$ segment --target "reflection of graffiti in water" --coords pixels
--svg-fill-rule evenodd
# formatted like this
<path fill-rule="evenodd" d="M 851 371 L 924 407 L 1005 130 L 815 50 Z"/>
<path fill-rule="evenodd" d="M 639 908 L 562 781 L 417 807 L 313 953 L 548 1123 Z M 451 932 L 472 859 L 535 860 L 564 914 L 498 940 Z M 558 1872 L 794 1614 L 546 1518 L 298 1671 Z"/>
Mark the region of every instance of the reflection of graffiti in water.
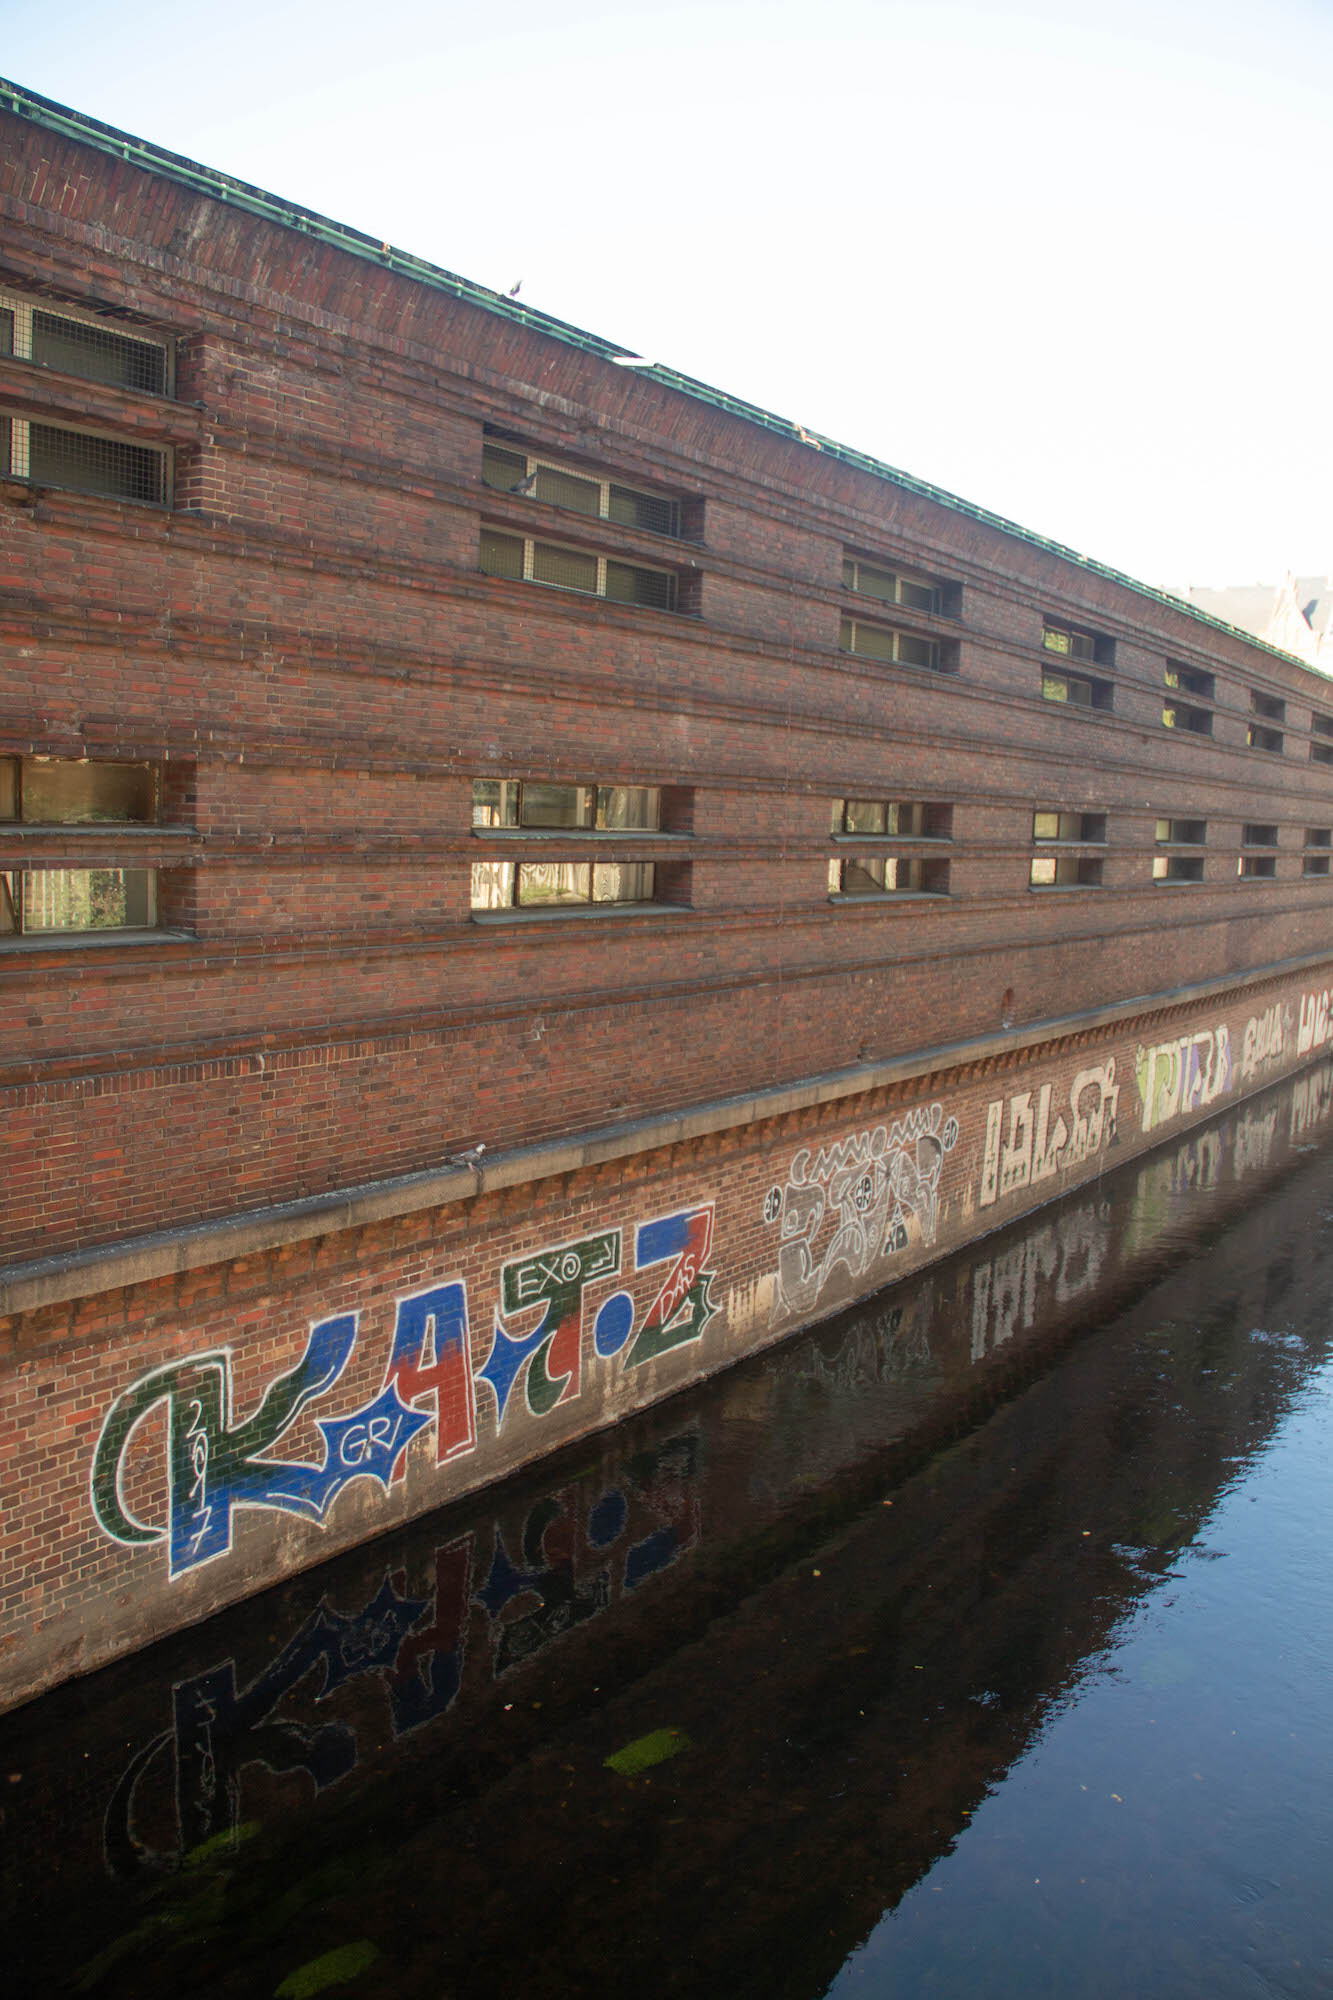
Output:
<path fill-rule="evenodd" d="M 533 1502 L 519 1521 L 468 1534 L 436 1549 L 428 1586 L 414 1594 L 402 1569 L 388 1573 L 362 1608 L 346 1614 L 323 1601 L 253 1679 L 239 1687 L 234 1660 L 226 1660 L 176 1685 L 170 1727 L 143 1747 L 128 1764 L 108 1805 L 104 1826 L 106 1866 L 119 1878 L 176 1868 L 182 1855 L 247 1818 L 243 1796 L 246 1769 L 304 1777 L 315 1796 L 357 1768 L 367 1685 L 378 1680 L 391 1735 L 400 1738 L 452 1709 L 467 1678 L 476 1692 L 667 1569 L 699 1541 L 699 1435 L 688 1431 L 630 1459 L 588 1505 L 585 1491 L 575 1484 Z M 337 1705 L 340 1696 L 357 1720 L 306 1721 L 313 1703 Z M 160 1846 L 141 1827 L 152 1821 Z"/>
<path fill-rule="evenodd" d="M 1099 1280 L 1109 1247 L 1112 1209 L 1104 1202 L 1086 1202 L 1027 1232 L 1020 1241 L 973 1265 L 971 1358 L 976 1362 L 1036 1324 L 1041 1311 L 1052 1302 L 1064 1306 L 1091 1290 Z"/>
<path fill-rule="evenodd" d="M 945 1158 L 958 1142 L 958 1123 L 936 1103 L 918 1108 L 901 1119 L 850 1136 L 812 1154 L 804 1148 L 792 1158 L 785 1188 L 772 1190 L 763 1208 L 766 1222 L 781 1221 L 774 1318 L 811 1311 L 838 1271 L 848 1286 L 861 1280 L 876 1262 L 916 1244 L 927 1248 L 935 1242 L 939 1223 L 940 1181 Z"/>

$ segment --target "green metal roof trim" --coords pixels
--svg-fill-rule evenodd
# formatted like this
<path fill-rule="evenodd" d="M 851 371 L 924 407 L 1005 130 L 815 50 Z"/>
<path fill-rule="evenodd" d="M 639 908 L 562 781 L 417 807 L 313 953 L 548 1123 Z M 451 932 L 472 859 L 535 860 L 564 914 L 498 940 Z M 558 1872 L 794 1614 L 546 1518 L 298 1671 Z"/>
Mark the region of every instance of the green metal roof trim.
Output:
<path fill-rule="evenodd" d="M 277 224 L 297 231 L 604 359 L 629 358 L 633 350 L 531 308 L 343 224 L 126 133 L 0 78 L 0 106 L 38 125 Z M 655 362 L 637 368 L 642 376 L 895 485 L 1067 561 L 1275 656 L 1317 673 L 1307 662 L 1170 594 L 859 451 Z"/>

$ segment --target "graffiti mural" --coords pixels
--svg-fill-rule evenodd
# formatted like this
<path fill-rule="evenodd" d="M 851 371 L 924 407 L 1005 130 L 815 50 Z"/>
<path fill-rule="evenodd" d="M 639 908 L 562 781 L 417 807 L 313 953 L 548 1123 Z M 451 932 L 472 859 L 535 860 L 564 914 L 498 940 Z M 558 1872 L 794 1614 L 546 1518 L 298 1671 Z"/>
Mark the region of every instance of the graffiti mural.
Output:
<path fill-rule="evenodd" d="M 497 1430 L 516 1405 L 516 1387 L 530 1417 L 542 1417 L 583 1390 L 585 1295 L 622 1275 L 622 1231 L 617 1228 L 511 1260 L 502 1266 L 490 1350 L 473 1377 L 467 1286 L 451 1281 L 398 1300 L 381 1387 L 374 1397 L 347 1411 L 314 1415 L 314 1407 L 337 1390 L 361 1342 L 361 1314 L 349 1311 L 312 1324 L 301 1360 L 269 1383 L 249 1416 L 235 1414 L 233 1354 L 224 1347 L 153 1368 L 119 1395 L 104 1416 L 91 1467 L 91 1509 L 104 1534 L 128 1547 L 167 1542 L 168 1574 L 174 1580 L 232 1551 L 236 1509 L 247 1508 L 294 1514 L 323 1527 L 342 1491 L 358 1480 L 372 1480 L 384 1494 L 405 1476 L 409 1445 L 433 1428 L 436 1466 L 476 1450 L 476 1381 L 484 1382 L 494 1396 Z M 634 1275 L 648 1274 L 648 1303 L 640 1316 L 632 1293 L 618 1289 L 596 1310 L 592 1346 L 596 1359 L 631 1369 L 700 1338 L 718 1311 L 711 1298 L 714 1207 L 705 1203 L 639 1224 L 634 1233 Z M 140 1425 L 159 1410 L 165 1417 L 165 1523 L 155 1526 L 139 1518 L 127 1490 L 127 1466 Z M 283 1441 L 308 1414 L 313 1415 L 321 1452 L 314 1460 L 281 1456 Z"/>
<path fill-rule="evenodd" d="M 348 1312 L 313 1324 L 300 1362 L 270 1383 L 250 1416 L 234 1418 L 232 1356 L 227 1348 L 199 1354 L 152 1370 L 117 1397 L 105 1416 L 90 1470 L 93 1514 L 108 1537 L 131 1546 L 167 1540 L 169 1574 L 174 1578 L 231 1551 L 235 1509 L 245 1507 L 293 1513 L 322 1526 L 339 1494 L 357 1479 L 373 1479 L 385 1493 L 402 1475 L 405 1450 L 418 1433 L 435 1423 L 439 1461 L 474 1448 L 475 1430 L 467 1356 L 467 1311 L 464 1287 L 452 1283 L 399 1301 L 383 1385 L 375 1398 L 340 1416 L 317 1419 L 323 1450 L 318 1463 L 272 1457 L 302 1413 L 334 1389 L 357 1348 L 360 1315 Z M 167 1412 L 167 1525 L 149 1526 L 133 1515 L 123 1490 L 123 1472 L 131 1441 L 140 1423 L 161 1405 Z"/>
<path fill-rule="evenodd" d="M 785 1188 L 771 1190 L 763 1207 L 764 1221 L 781 1223 L 774 1319 L 812 1310 L 838 1270 L 853 1284 L 862 1279 L 876 1261 L 907 1248 L 914 1241 L 927 1248 L 936 1241 L 939 1217 L 939 1186 L 945 1158 L 957 1144 L 958 1126 L 938 1102 L 913 1110 L 904 1117 L 838 1141 L 814 1154 L 804 1148 L 792 1158 Z"/>
<path fill-rule="evenodd" d="M 1071 1083 L 1066 1104 L 1058 1107 L 1052 1119 L 1053 1085 L 1044 1083 L 1036 1093 L 1026 1091 L 988 1105 L 978 1203 L 983 1207 L 994 1204 L 1001 1197 L 1054 1177 L 1060 1171 L 1077 1165 L 1114 1144 L 1119 1093 L 1114 1056 L 1077 1074 Z"/>
<path fill-rule="evenodd" d="M 1136 1075 L 1141 1107 L 1141 1129 L 1146 1134 L 1176 1116 L 1207 1107 L 1232 1089 L 1233 1065 L 1228 1027 L 1224 1024 L 1149 1047 L 1140 1046 L 1136 1054 Z"/>
<path fill-rule="evenodd" d="M 1275 1003 L 1262 1014 L 1247 1020 L 1243 1034 L 1240 1072 L 1242 1079 L 1247 1081 L 1280 1061 L 1286 1052 L 1291 1038 L 1292 1015 L 1281 1003 Z"/>
<path fill-rule="evenodd" d="M 1326 1045 L 1333 1037 L 1333 992 L 1322 990 L 1302 995 L 1299 1004 L 1299 1020 L 1297 1038 L 1297 1054 L 1302 1056 Z"/>
<path fill-rule="evenodd" d="M 103 1820 L 104 1856 L 109 1872 L 123 1879 L 175 1869 L 182 1854 L 237 1827 L 245 1816 L 246 1773 L 303 1774 L 313 1798 L 348 1775 L 361 1761 L 365 1731 L 378 1735 L 363 1689 L 379 1684 L 388 1731 L 396 1741 L 453 1710 L 466 1684 L 474 1695 L 673 1566 L 700 1541 L 700 1437 L 694 1430 L 679 1433 L 613 1469 L 608 1484 L 569 1484 L 530 1503 L 521 1516 L 469 1531 L 434 1550 L 421 1588 L 411 1591 L 405 1570 L 388 1571 L 366 1603 L 349 1612 L 322 1601 L 262 1668 L 243 1684 L 230 1658 L 175 1685 L 169 1726 L 136 1751 L 118 1781 Z M 327 1704 L 335 1719 L 310 1721 Z"/>

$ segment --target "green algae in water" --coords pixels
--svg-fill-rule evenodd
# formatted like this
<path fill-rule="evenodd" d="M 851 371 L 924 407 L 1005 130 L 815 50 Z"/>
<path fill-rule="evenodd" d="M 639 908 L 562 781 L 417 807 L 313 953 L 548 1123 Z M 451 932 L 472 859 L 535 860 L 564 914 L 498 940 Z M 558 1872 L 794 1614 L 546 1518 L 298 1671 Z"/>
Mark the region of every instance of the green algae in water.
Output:
<path fill-rule="evenodd" d="M 378 1948 L 367 1938 L 334 1949 L 296 1969 L 276 1989 L 275 2000 L 309 2000 L 333 1986 L 346 1983 L 358 1976 L 381 1957 Z"/>
<path fill-rule="evenodd" d="M 690 1739 L 684 1731 L 676 1728 L 663 1728 L 649 1733 L 624 1746 L 604 1760 L 604 1766 L 623 1776 L 632 1776 L 667 1760 L 690 1747 Z"/>

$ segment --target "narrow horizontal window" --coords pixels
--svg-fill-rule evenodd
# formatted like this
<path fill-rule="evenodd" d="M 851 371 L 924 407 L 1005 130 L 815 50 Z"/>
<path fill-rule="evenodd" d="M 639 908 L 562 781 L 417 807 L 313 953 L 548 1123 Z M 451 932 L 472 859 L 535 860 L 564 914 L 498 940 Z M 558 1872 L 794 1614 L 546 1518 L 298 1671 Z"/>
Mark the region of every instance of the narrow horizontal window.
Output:
<path fill-rule="evenodd" d="M 1113 642 L 1099 634 L 1048 620 L 1043 625 L 1042 646 L 1045 651 L 1072 662 L 1111 664 L 1113 657 Z"/>
<path fill-rule="evenodd" d="M 1312 714 L 1311 727 L 1314 733 L 1327 736 L 1333 736 L 1333 715 L 1316 711 Z"/>
<path fill-rule="evenodd" d="M 1110 710 L 1113 705 L 1113 684 L 1106 680 L 1047 669 L 1042 674 L 1041 693 L 1045 700 L 1073 707 L 1094 710 Z"/>
<path fill-rule="evenodd" d="M 547 585 L 551 587 L 608 598 L 612 601 L 670 611 L 677 605 L 677 577 L 671 572 L 628 564 L 580 550 L 483 529 L 480 542 L 480 568 L 490 576 Z"/>
<path fill-rule="evenodd" d="M 949 893 L 949 861 L 899 856 L 867 857 L 861 858 L 835 858 L 829 862 L 829 893 L 850 896 L 876 896 L 918 894 L 945 895 Z"/>
<path fill-rule="evenodd" d="M 847 652 L 883 661 L 939 671 L 943 670 L 942 650 L 938 641 L 863 621 L 844 617 L 840 623 L 839 647 Z"/>
<path fill-rule="evenodd" d="M 1276 846 L 1278 842 L 1278 826 L 1273 823 L 1245 823 L 1242 829 L 1242 845 L 1248 847 L 1259 847 Z"/>
<path fill-rule="evenodd" d="M 514 445 L 503 445 L 488 440 L 483 446 L 482 475 L 484 483 L 498 491 L 513 493 L 648 532 L 678 538 L 681 532 L 681 513 L 679 501 L 553 461 Z"/>
<path fill-rule="evenodd" d="M 156 873 L 149 869 L 92 868 L 0 872 L 0 935 L 26 935 L 88 933 L 153 927 L 156 922 Z"/>
<path fill-rule="evenodd" d="M 1170 690 L 1192 695 L 1210 701 L 1215 699 L 1215 678 L 1213 674 L 1199 669 L 1191 668 L 1179 662 L 1168 661 L 1164 673 L 1164 684 Z"/>
<path fill-rule="evenodd" d="M 1333 764 L 1333 745 L 1318 743 L 1312 741 L 1310 745 L 1310 760 L 1325 765 Z"/>
<path fill-rule="evenodd" d="M 1162 710 L 1162 723 L 1165 728 L 1209 737 L 1213 734 L 1213 713 L 1209 710 L 1177 702 L 1164 702 Z"/>
<path fill-rule="evenodd" d="M 1152 878 L 1155 883 L 1198 882 L 1203 881 L 1204 865 L 1203 856 L 1177 855 L 1155 855 L 1152 866 Z"/>
<path fill-rule="evenodd" d="M 953 806 L 944 802 L 867 800 L 847 798 L 832 801 L 831 830 L 834 835 L 908 839 L 948 839 L 952 837 Z"/>
<path fill-rule="evenodd" d="M 31 756 L 0 758 L 0 822 L 13 821 L 36 824 L 154 823 L 158 816 L 158 774 L 151 764 Z"/>
<path fill-rule="evenodd" d="M 1326 827 L 1310 827 L 1305 830 L 1305 846 L 1316 848 L 1328 848 L 1333 845 L 1333 829 Z"/>
<path fill-rule="evenodd" d="M 650 903 L 654 899 L 655 867 L 653 863 L 546 861 L 481 861 L 472 865 L 471 908 L 481 911 L 513 908 L 557 909 L 599 905 Z"/>
<path fill-rule="evenodd" d="M 1038 809 L 1033 814 L 1032 839 L 1036 842 L 1070 842 L 1090 844 L 1104 843 L 1106 836 L 1107 816 L 1103 813 Z"/>
<path fill-rule="evenodd" d="M 1276 876 L 1277 866 L 1276 856 L 1269 854 L 1243 854 L 1237 858 L 1237 876 L 1243 878 L 1272 878 Z"/>
<path fill-rule="evenodd" d="M 1303 875 L 1308 876 L 1328 876 L 1330 869 L 1330 856 L 1326 853 L 1306 853 L 1303 858 Z"/>
<path fill-rule="evenodd" d="M 14 417 L 0 419 L 0 469 L 13 478 L 109 497 L 162 505 L 167 500 L 167 455 L 163 450 L 135 445 L 110 437 Z"/>
<path fill-rule="evenodd" d="M 166 340 L 133 335 L 111 328 L 97 316 L 4 294 L 0 296 L 0 351 L 60 372 L 137 391 L 161 395 L 168 393 L 171 352 Z"/>
<path fill-rule="evenodd" d="M 1250 723 L 1247 730 L 1247 746 L 1273 753 L 1282 753 L 1284 746 L 1283 732 L 1268 726 L 1255 723 Z"/>
<path fill-rule="evenodd" d="M 1203 845 L 1207 836 L 1207 820 L 1190 818 L 1158 818 L 1155 823 L 1155 840 L 1160 845 Z"/>
<path fill-rule="evenodd" d="M 1285 700 L 1255 691 L 1251 691 L 1251 709 L 1254 714 L 1271 721 L 1285 721 Z"/>
<path fill-rule="evenodd" d="M 934 614 L 941 610 L 942 587 L 932 580 L 908 575 L 849 555 L 843 562 L 843 587 L 886 603 L 901 605 L 913 610 Z"/>
<path fill-rule="evenodd" d="M 475 779 L 472 788 L 472 824 L 474 828 L 519 828 L 600 831 L 634 830 L 653 831 L 660 827 L 660 790 L 656 787 L 573 784 L 517 779 Z"/>
<path fill-rule="evenodd" d="M 1039 855 L 1032 858 L 1030 865 L 1030 886 L 1035 888 L 1101 886 L 1103 878 L 1103 863 L 1100 857 L 1077 855 Z"/>

